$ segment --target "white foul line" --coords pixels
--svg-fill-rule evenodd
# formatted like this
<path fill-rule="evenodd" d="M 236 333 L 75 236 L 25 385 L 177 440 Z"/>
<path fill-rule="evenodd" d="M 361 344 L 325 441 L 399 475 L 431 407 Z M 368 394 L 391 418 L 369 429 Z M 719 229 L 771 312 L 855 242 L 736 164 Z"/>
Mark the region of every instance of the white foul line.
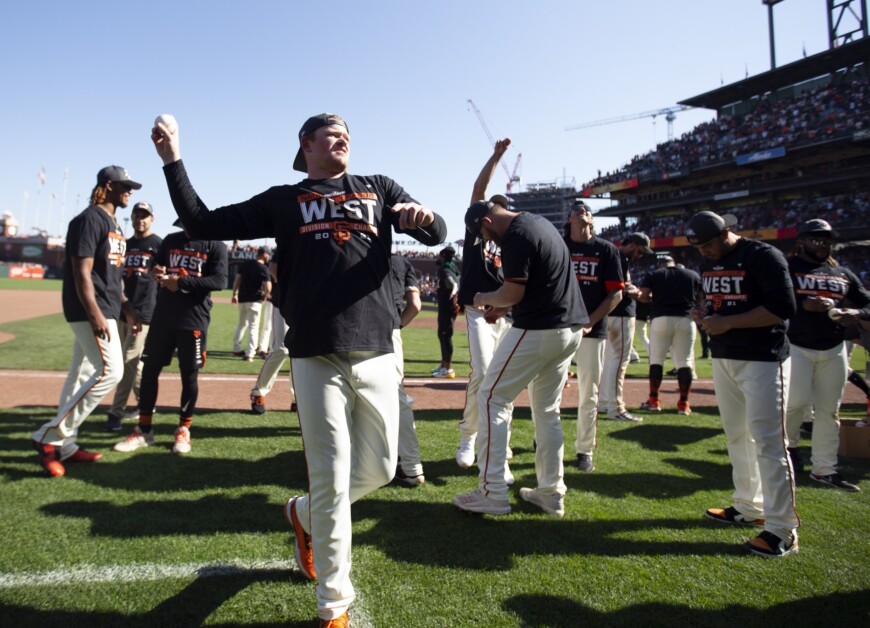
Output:
<path fill-rule="evenodd" d="M 268 573 L 296 570 L 296 563 L 292 560 L 272 560 L 243 562 L 238 559 L 224 562 L 204 563 L 193 563 L 174 565 L 149 563 L 141 564 L 96 566 L 97 565 L 85 565 L 64 569 L 40 572 L 0 573 L 0 589 L 5 589 L 24 586 L 50 586 L 76 583 L 133 582 L 155 580 L 168 578 L 210 577 Z"/>

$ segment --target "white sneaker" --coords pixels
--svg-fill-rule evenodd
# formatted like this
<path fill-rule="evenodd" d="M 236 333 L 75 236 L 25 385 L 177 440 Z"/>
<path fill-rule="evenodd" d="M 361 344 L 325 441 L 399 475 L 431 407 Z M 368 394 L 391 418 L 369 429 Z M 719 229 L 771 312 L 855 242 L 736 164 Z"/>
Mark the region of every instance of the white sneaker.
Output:
<path fill-rule="evenodd" d="M 440 378 L 455 379 L 455 373 L 454 369 L 450 368 L 443 368 L 443 367 L 432 373 L 433 377 Z"/>
<path fill-rule="evenodd" d="M 187 453 L 191 451 L 190 434 L 189 429 L 180 425 L 175 432 L 175 441 L 172 448 L 172 453 Z"/>
<path fill-rule="evenodd" d="M 511 510 L 509 500 L 505 499 L 495 499 L 486 495 L 479 489 L 469 493 L 457 495 L 453 501 L 454 505 L 463 510 L 470 512 L 485 514 L 504 515 L 510 514 Z"/>
<path fill-rule="evenodd" d="M 547 494 L 541 493 L 538 488 L 533 489 L 524 487 L 518 491 L 522 499 L 539 507 L 546 512 L 555 516 L 560 517 L 564 516 L 564 497 L 557 494 Z"/>
<path fill-rule="evenodd" d="M 470 468 L 474 464 L 475 456 L 475 438 L 467 439 L 461 436 L 456 455 L 456 461 L 459 466 L 464 469 Z"/>
<path fill-rule="evenodd" d="M 138 406 L 125 411 L 121 413 L 121 418 L 125 420 L 133 420 L 139 418 L 140 411 Z"/>
<path fill-rule="evenodd" d="M 141 448 L 150 446 L 155 444 L 153 433 L 143 433 L 138 425 L 133 428 L 133 430 L 130 435 L 123 440 L 115 444 L 113 450 L 120 452 L 131 452 Z"/>

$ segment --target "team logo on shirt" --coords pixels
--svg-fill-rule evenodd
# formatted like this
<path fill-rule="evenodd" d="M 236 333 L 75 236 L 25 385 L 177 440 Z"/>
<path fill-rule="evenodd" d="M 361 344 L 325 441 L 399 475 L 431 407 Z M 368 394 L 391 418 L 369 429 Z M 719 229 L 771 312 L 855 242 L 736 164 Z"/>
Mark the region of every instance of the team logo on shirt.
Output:
<path fill-rule="evenodd" d="M 107 232 L 107 240 L 109 248 L 107 258 L 109 265 L 114 266 L 119 268 L 123 266 L 125 261 L 126 245 L 126 241 L 123 235 L 112 231 Z"/>
<path fill-rule="evenodd" d="M 167 252 L 169 261 L 167 271 L 170 274 L 174 274 L 182 276 L 186 276 L 203 277 L 203 268 L 208 259 L 208 255 L 202 252 L 182 249 L 171 249 Z"/>
<path fill-rule="evenodd" d="M 833 299 L 840 302 L 845 296 L 849 289 L 849 282 L 843 277 L 826 274 L 796 273 L 795 276 L 796 281 L 795 290 L 796 294 L 804 297 L 815 296 Z"/>
<path fill-rule="evenodd" d="M 598 267 L 600 263 L 599 258 L 591 256 L 575 255 L 571 255 L 572 267 L 577 280 L 581 282 L 591 283 L 592 282 L 598 282 Z"/>
<path fill-rule="evenodd" d="M 315 239 L 333 240 L 341 246 L 350 239 L 353 232 L 359 233 L 365 240 L 371 235 L 377 236 L 378 232 L 375 222 L 376 211 L 379 206 L 379 199 L 374 192 L 337 192 L 331 195 L 324 195 L 313 192 L 308 192 L 296 198 L 304 223 L 299 229 L 299 234 L 314 234 Z"/>
<path fill-rule="evenodd" d="M 743 290 L 746 272 L 742 270 L 722 270 L 705 271 L 702 275 L 702 283 L 708 304 L 712 307 L 713 311 L 717 311 L 724 307 L 732 305 L 738 302 L 744 302 L 748 300 L 748 295 Z"/>
<path fill-rule="evenodd" d="M 147 274 L 153 263 L 153 252 L 144 250 L 133 250 L 126 255 L 125 262 L 125 277 L 140 276 Z"/>

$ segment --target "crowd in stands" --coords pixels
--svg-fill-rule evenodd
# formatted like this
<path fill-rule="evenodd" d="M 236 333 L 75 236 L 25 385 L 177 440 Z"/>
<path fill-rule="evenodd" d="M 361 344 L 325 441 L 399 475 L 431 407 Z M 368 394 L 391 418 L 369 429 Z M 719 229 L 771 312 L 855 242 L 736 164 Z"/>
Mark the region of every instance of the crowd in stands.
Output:
<path fill-rule="evenodd" d="M 740 155 L 780 147 L 795 147 L 847 135 L 867 128 L 870 111 L 870 80 L 862 76 L 854 76 L 837 83 L 814 88 L 787 100 L 776 100 L 766 97 L 759 99 L 752 111 L 741 115 L 721 115 L 716 119 L 699 125 L 679 138 L 660 144 L 655 151 L 634 157 L 623 169 L 601 175 L 583 187 L 589 188 L 635 178 L 644 179 L 657 177 L 661 174 L 730 161 Z"/>
<path fill-rule="evenodd" d="M 733 213 L 738 219 L 737 231 L 741 231 L 777 228 L 796 227 L 800 222 L 822 216 L 837 228 L 841 229 L 851 226 L 866 226 L 867 218 L 870 214 L 870 192 L 852 195 L 837 195 L 812 199 L 801 199 L 782 200 L 744 206 L 738 206 L 727 209 L 727 213 Z M 603 229 L 599 235 L 614 241 L 620 241 L 631 233 L 637 231 L 643 231 L 652 239 L 671 238 L 685 235 L 685 226 L 692 213 L 688 211 L 678 215 L 658 216 L 645 216 L 631 225 L 613 225 Z M 716 209 L 720 213 L 726 213 L 726 210 Z"/>

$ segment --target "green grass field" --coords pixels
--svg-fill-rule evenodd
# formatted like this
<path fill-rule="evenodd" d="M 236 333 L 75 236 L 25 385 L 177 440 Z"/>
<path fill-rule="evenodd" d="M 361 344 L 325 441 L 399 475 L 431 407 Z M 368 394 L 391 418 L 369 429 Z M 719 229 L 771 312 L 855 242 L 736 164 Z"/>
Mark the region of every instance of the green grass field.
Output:
<path fill-rule="evenodd" d="M 690 418 L 671 414 L 648 416 L 640 426 L 601 421 L 595 473 L 582 474 L 571 465 L 576 414 L 562 415 L 568 454 L 566 516 L 553 520 L 518 498 L 518 487 L 534 485 L 533 429 L 527 408 L 515 411 L 512 468 L 517 480 L 511 497 L 514 513 L 503 518 L 462 515 L 450 504 L 453 496 L 476 487 L 476 470 L 459 470 L 453 459 L 457 436 L 457 411 L 421 411 L 416 416 L 427 481 L 420 489 L 386 486 L 354 505 L 353 581 L 359 596 L 350 613 L 354 626 L 815 626 L 865 626 L 870 615 L 870 551 L 866 531 L 870 502 L 870 460 L 842 459 L 842 474 L 861 483 L 864 491 L 853 495 L 822 487 L 801 476 L 797 484 L 801 553 L 780 562 L 751 557 L 740 546 L 755 531 L 708 522 L 702 515 L 705 508 L 728 505 L 732 488 L 724 438 L 715 408 L 697 408 Z M 110 451 L 118 436 L 101 432 L 102 422 L 92 418 L 81 427 L 82 446 L 106 453 L 103 462 L 70 467 L 61 480 L 44 479 L 29 444 L 29 433 L 53 415 L 53 399 L 45 405 L 0 410 L 0 531 L 0 626 L 309 626 L 316 612 L 314 586 L 295 571 L 290 531 L 281 514 L 284 501 L 307 487 L 297 416 L 274 410 L 263 416 L 206 411 L 194 420 L 192 453 L 182 458 L 169 454 L 171 427 L 157 424 L 158 446 L 128 455 Z M 19 337 L 0 346 L 0 368 L 67 368 L 71 338 L 60 316 L 0 326 Z M 426 376 L 439 358 L 435 330 L 410 330 L 409 370 Z M 216 372 L 255 372 L 260 366 L 212 356 L 208 367 Z M 55 333 L 54 366 L 34 366 L 49 333 Z M 235 321 L 232 307 L 217 305 L 215 321 L 229 334 Z M 863 407 L 845 407 L 846 416 L 861 416 Z M 457 337 L 457 364 L 461 357 L 462 334 Z"/>
<path fill-rule="evenodd" d="M 465 516 L 450 505 L 453 495 L 474 489 L 477 473 L 460 470 L 453 461 L 456 412 L 428 411 L 416 415 L 428 483 L 416 490 L 385 486 L 354 506 L 354 583 L 360 596 L 351 616 L 359 626 L 454 626 L 693 625 L 863 625 L 870 602 L 870 550 L 866 541 L 867 492 L 849 495 L 799 480 L 797 498 L 803 522 L 800 554 L 781 562 L 748 556 L 739 546 L 753 531 L 718 525 L 701 517 L 705 508 L 729 503 L 730 471 L 717 415 L 709 408 L 687 418 L 664 414 L 634 426 L 602 421 L 595 473 L 583 474 L 567 466 L 566 518 L 550 519 L 512 495 L 514 513 L 504 518 Z M 125 455 L 109 450 L 118 437 L 101 432 L 95 422 L 85 423 L 79 442 L 107 454 L 99 464 L 71 467 L 63 480 L 43 479 L 28 444 L 28 433 L 52 415 L 50 407 L 0 411 L 0 527 L 5 533 L 0 559 L 0 625 L 81 626 L 307 625 L 315 611 L 314 586 L 294 571 L 290 535 L 280 508 L 288 496 L 305 491 L 305 469 L 296 415 L 273 411 L 262 417 L 220 413 L 199 415 L 194 423 L 194 452 L 182 458 L 169 455 L 169 428 L 158 432 L 158 447 Z M 533 432 L 527 409 L 517 411 L 512 439 L 517 487 L 534 484 Z M 865 479 L 870 471 L 869 461 L 846 460 L 842 470 L 850 478 Z M 573 440 L 573 415 L 565 414 L 566 441 Z"/>

